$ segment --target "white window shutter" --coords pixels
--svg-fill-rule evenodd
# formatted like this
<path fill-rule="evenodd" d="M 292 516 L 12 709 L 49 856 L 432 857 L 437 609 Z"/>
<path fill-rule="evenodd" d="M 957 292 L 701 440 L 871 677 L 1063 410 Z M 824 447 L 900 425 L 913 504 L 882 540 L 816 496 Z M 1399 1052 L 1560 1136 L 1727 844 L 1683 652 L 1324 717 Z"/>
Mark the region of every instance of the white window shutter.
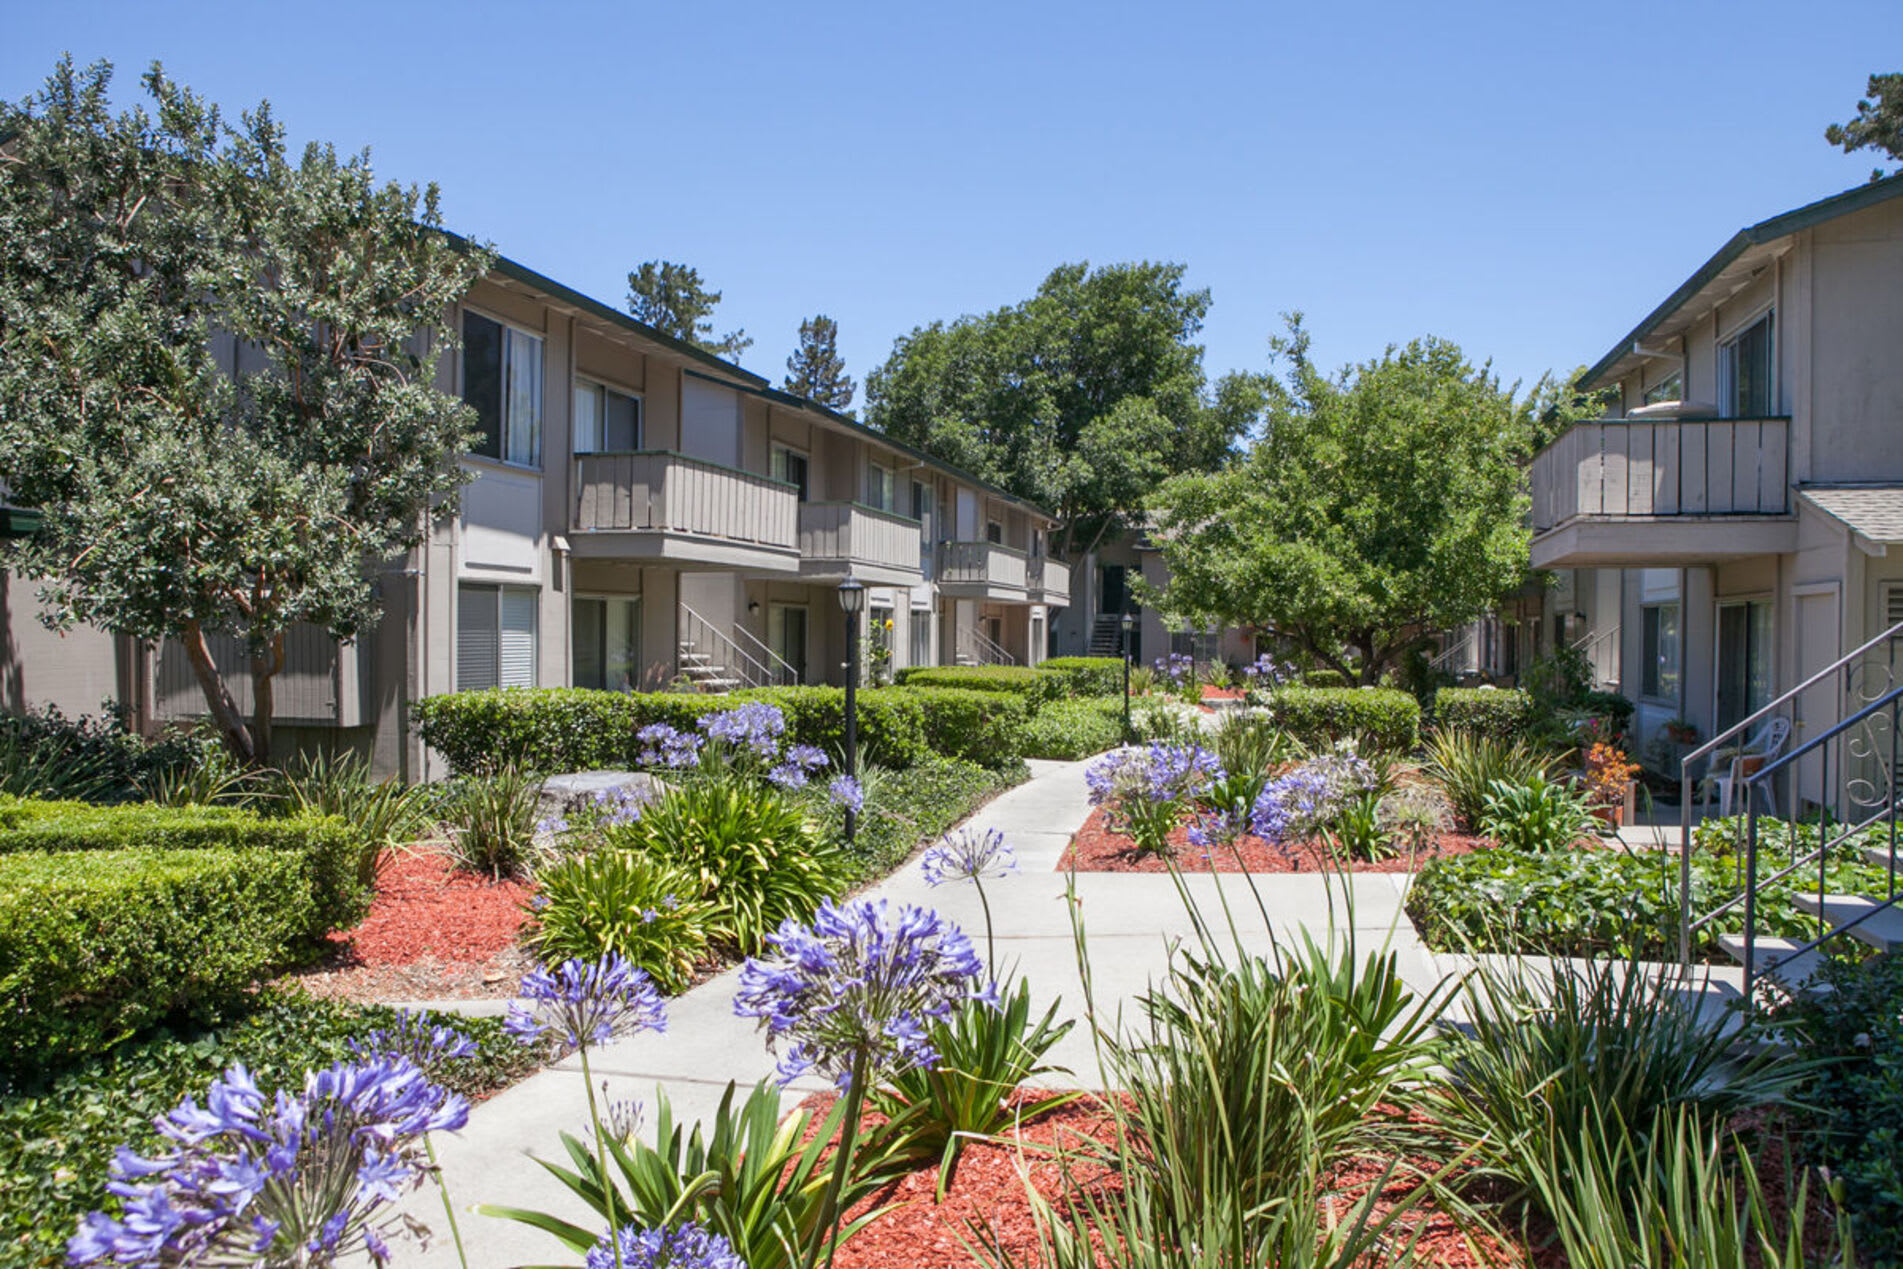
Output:
<path fill-rule="evenodd" d="M 501 591 L 501 615 L 498 666 L 500 686 L 533 687 L 536 682 L 536 612 L 538 592 L 522 588 L 507 588 Z"/>

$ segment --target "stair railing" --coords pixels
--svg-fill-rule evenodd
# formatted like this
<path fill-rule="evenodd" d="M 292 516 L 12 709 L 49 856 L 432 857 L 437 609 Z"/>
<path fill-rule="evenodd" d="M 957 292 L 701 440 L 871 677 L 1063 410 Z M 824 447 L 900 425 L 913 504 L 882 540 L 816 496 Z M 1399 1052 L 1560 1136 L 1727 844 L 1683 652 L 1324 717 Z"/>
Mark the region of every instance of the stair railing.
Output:
<path fill-rule="evenodd" d="M 1016 658 L 999 644 L 974 626 L 965 628 L 961 633 L 961 641 L 965 646 L 964 650 L 976 663 L 986 665 L 1017 665 Z"/>
<path fill-rule="evenodd" d="M 800 685 L 801 673 L 757 636 L 743 626 L 735 626 L 735 635 L 751 648 L 768 675 L 769 685 L 781 686 Z"/>
<path fill-rule="evenodd" d="M 1473 624 L 1469 624 L 1463 630 L 1460 638 L 1445 649 L 1430 662 L 1430 670 L 1441 671 L 1457 656 L 1473 646 L 1477 627 Z"/>
<path fill-rule="evenodd" d="M 766 665 L 742 648 L 733 639 L 683 602 L 679 607 L 681 618 L 681 639 L 718 657 L 720 666 L 736 676 L 746 687 L 762 687 L 772 684 L 772 677 Z"/>
<path fill-rule="evenodd" d="M 1717 913 L 1708 913 L 1695 920 L 1693 912 L 1692 877 L 1692 841 L 1694 780 L 1691 765 L 1732 742 L 1740 743 L 1748 731 L 1806 691 L 1842 673 L 1848 678 L 1867 652 L 1903 635 L 1903 622 L 1900 621 L 1682 756 L 1680 760 L 1680 786 L 1681 828 L 1679 844 L 1679 959 L 1684 966 L 1691 966 L 1693 933 L 1709 923 Z M 1896 800 L 1893 780 L 1881 801 L 1891 807 Z M 1831 739 L 1844 734 L 1847 723 L 1842 721 L 1829 730 Z M 1782 760 L 1766 766 L 1772 771 L 1781 771 L 1789 764 Z M 1746 786 L 1749 792 L 1764 784 L 1761 780 Z M 1807 741 L 1802 747 L 1808 753 L 1816 743 Z M 1720 912 L 1735 906 L 1735 901 L 1722 906 Z M 1661 838 L 1660 849 L 1666 849 Z"/>
<path fill-rule="evenodd" d="M 1875 915 L 1897 907 L 1897 799 L 1892 793 L 1882 810 L 1860 824 L 1831 836 L 1829 806 L 1820 809 L 1817 846 L 1800 856 L 1797 851 L 1797 825 L 1793 822 L 1791 859 L 1782 869 L 1760 882 L 1758 817 L 1756 792 L 1780 770 L 1816 751 L 1822 766 L 1823 787 L 1828 788 L 1829 743 L 1880 714 L 1888 713 L 1891 743 L 1890 765 L 1893 772 L 1897 761 L 1899 714 L 1903 714 L 1903 687 L 1895 687 L 1822 733 L 1743 778 L 1743 787 L 1747 802 L 1743 891 L 1743 999 L 1749 1007 L 1756 975 L 1757 902 L 1760 885 L 1768 886 L 1814 861 L 1816 865 L 1817 914 L 1821 931 L 1817 937 L 1781 954 L 1780 962 L 1794 962 L 1857 927 Z M 1885 900 L 1843 924 L 1832 924 L 1825 905 L 1830 854 L 1842 844 L 1859 836 L 1880 820 L 1887 820 L 1889 851 L 1888 883 Z"/>

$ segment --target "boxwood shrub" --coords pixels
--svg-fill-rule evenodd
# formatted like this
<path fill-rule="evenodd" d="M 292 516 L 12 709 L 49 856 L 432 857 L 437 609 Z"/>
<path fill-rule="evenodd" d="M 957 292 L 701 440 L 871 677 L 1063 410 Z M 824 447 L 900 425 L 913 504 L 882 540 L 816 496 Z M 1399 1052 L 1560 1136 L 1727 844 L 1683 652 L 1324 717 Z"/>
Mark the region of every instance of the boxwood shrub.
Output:
<path fill-rule="evenodd" d="M 1012 665 L 971 665 L 967 666 L 926 666 L 906 667 L 897 671 L 896 680 L 902 686 L 964 688 L 970 690 L 1016 693 L 1031 696 L 1040 694 L 1044 679 L 1038 668 Z"/>
<path fill-rule="evenodd" d="M 1052 658 L 1041 663 L 1037 668 L 1044 676 L 1048 697 L 1084 697 L 1121 696 L 1123 691 L 1123 661 L 1117 657 L 1076 656 Z"/>
<path fill-rule="evenodd" d="M 912 694 L 922 705 L 927 749 L 942 757 L 975 762 L 988 767 L 1003 768 L 1016 766 L 1024 756 L 1031 708 L 1026 696 L 1007 692 L 974 691 L 961 688 L 908 687 L 899 690 Z"/>
<path fill-rule="evenodd" d="M 0 1069 L 28 1070 L 97 1052 L 165 1019 L 207 1021 L 269 971 L 286 963 L 313 925 L 314 902 L 302 857 L 283 850 L 136 850 L 14 853 L 0 860 Z"/>
<path fill-rule="evenodd" d="M 1434 698 L 1434 718 L 1437 726 L 1507 740 L 1523 738 L 1533 718 L 1533 701 L 1523 689 L 1448 688 L 1438 689 Z"/>
<path fill-rule="evenodd" d="M 1093 697 L 1050 701 L 1041 706 L 1028 722 L 1026 757 L 1077 761 L 1116 747 L 1122 742 L 1122 702 L 1114 698 Z"/>
<path fill-rule="evenodd" d="M 358 879 L 359 834 L 349 823 L 334 817 L 302 816 L 271 818 L 241 807 L 169 807 L 146 804 L 105 807 L 81 802 L 10 799 L 0 806 L 0 856 L 37 852 L 52 853 L 125 851 L 266 850 L 295 855 L 313 906 L 304 938 L 312 943 L 330 931 L 354 925 L 366 913 L 370 895 Z"/>
<path fill-rule="evenodd" d="M 1287 686 L 1265 694 L 1265 707 L 1276 726 L 1310 748 L 1324 748 L 1349 738 L 1361 744 L 1397 752 L 1411 751 L 1419 740 L 1420 707 L 1410 694 L 1392 689 L 1319 688 Z"/>
<path fill-rule="evenodd" d="M 1319 689 L 1331 689 L 1346 688 L 1350 686 L 1349 678 L 1340 671 L 1332 669 L 1315 669 L 1302 674 L 1301 686 Z"/>

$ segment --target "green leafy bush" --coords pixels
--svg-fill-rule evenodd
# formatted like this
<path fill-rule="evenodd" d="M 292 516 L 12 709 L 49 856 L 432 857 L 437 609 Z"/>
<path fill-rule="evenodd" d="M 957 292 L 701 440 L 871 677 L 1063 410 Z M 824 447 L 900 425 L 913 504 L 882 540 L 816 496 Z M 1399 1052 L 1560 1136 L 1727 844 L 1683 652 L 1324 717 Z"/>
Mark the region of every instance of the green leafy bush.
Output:
<path fill-rule="evenodd" d="M 336 817 L 298 815 L 271 819 L 248 809 L 231 807 L 133 805 L 104 807 L 78 802 L 48 802 L 22 799 L 0 803 L 0 856 L 38 852 L 54 853 L 142 851 L 255 850 L 285 852 L 299 857 L 308 893 L 314 901 L 304 938 L 314 942 L 328 932 L 355 924 L 367 910 L 369 893 L 357 876 L 363 836 L 351 823 Z"/>
<path fill-rule="evenodd" d="M 920 844 L 937 838 L 971 813 L 988 797 L 1026 778 L 1022 763 L 1004 770 L 957 759 L 932 759 L 901 771 L 868 771 L 864 780 L 866 801 L 857 819 L 857 833 L 848 856 L 858 877 L 880 876 L 906 859 Z M 812 798 L 828 840 L 843 848 L 843 817 L 833 808 L 824 806 L 816 793 Z"/>
<path fill-rule="evenodd" d="M 1417 701 L 1405 692 L 1389 689 L 1281 687 L 1266 694 L 1265 707 L 1274 724 L 1300 743 L 1318 751 L 1343 740 L 1352 740 L 1365 749 L 1383 749 L 1401 752 L 1411 751 L 1419 740 L 1420 707 Z"/>
<path fill-rule="evenodd" d="M 1009 665 L 969 665 L 965 666 L 918 666 L 901 668 L 897 673 L 896 680 L 902 686 L 933 687 L 952 687 L 982 691 L 1015 693 L 1028 696 L 1038 695 L 1044 678 L 1036 667 Z"/>
<path fill-rule="evenodd" d="M 1524 735 L 1532 721 L 1533 703 L 1528 693 L 1519 689 L 1464 688 L 1442 687 L 1434 695 L 1434 717 L 1437 728 L 1510 741 Z"/>
<path fill-rule="evenodd" d="M 1077 760 L 1114 748 L 1122 742 L 1122 702 L 1117 699 L 1055 699 L 1042 705 L 1026 726 L 1026 757 L 1046 759 Z"/>
<path fill-rule="evenodd" d="M 788 919 L 808 921 L 822 901 L 842 892 L 850 877 L 848 862 L 836 848 L 811 834 L 801 813 L 775 790 L 735 781 L 694 782 L 669 790 L 644 808 L 639 819 L 605 830 L 610 849 L 633 851 L 683 868 L 699 882 L 693 897 L 710 901 L 721 932 L 749 956 L 763 949 L 766 937 Z"/>
<path fill-rule="evenodd" d="M 1013 767 L 1024 758 L 1031 707 L 1023 696 L 1010 693 L 969 691 L 961 689 L 921 687 L 898 689 L 915 695 L 923 707 L 926 747 L 942 757 L 978 762 L 986 766 Z"/>
<path fill-rule="evenodd" d="M 285 964 L 312 928 L 314 901 L 303 858 L 291 852 L 266 850 L 151 850 L 15 854 L 0 858 L 0 1017 L 0 1069 L 25 1070 L 98 1052 L 145 1028 L 174 1017 L 206 1022 L 270 970 Z"/>
<path fill-rule="evenodd" d="M 1308 671 L 1301 676 L 1301 686 L 1319 689 L 1342 689 L 1352 686 L 1346 675 L 1335 669 L 1319 669 Z"/>
<path fill-rule="evenodd" d="M 1845 1187 L 1845 1202 L 1853 1216 L 1860 1249 L 1873 1264 L 1903 1263 L 1903 957 L 1894 954 L 1853 959 L 1831 958 L 1812 982 L 1823 989 L 1792 997 L 1775 1009 L 1771 1020 L 1814 1062 L 1796 1099 L 1813 1111 L 1825 1160 Z"/>
<path fill-rule="evenodd" d="M 1591 847 L 1536 855 L 1497 847 L 1428 861 L 1407 891 L 1406 910 L 1423 939 L 1435 950 L 1528 953 L 1559 956 L 1640 955 L 1656 958 L 1676 955 L 1679 915 L 1677 857 L 1658 851 L 1635 853 Z M 1815 920 L 1799 913 L 1791 901 L 1799 890 L 1816 886 L 1815 871 L 1763 887 L 1756 907 L 1761 935 L 1810 939 L 1817 934 Z M 1693 908 L 1707 913 L 1740 892 L 1735 862 L 1727 858 L 1693 858 Z M 1833 893 L 1878 893 L 1883 880 L 1876 870 L 1854 863 L 1835 863 L 1827 870 L 1825 886 Z M 1716 936 L 1742 929 L 1742 912 L 1736 908 L 1702 929 L 1695 951 L 1708 955 L 1716 951 Z"/>
<path fill-rule="evenodd" d="M 1123 693 L 1124 661 L 1117 657 L 1070 656 L 1047 659 L 1037 667 L 1044 677 L 1048 694 L 1059 696 L 1099 697 L 1104 696 L 1120 697 Z"/>
<path fill-rule="evenodd" d="M 1441 728 L 1429 735 L 1424 772 L 1445 793 L 1459 822 L 1470 829 L 1479 827 L 1495 783 L 1522 785 L 1551 774 L 1552 762 L 1522 740 L 1509 741 L 1479 733 Z"/>
<path fill-rule="evenodd" d="M 0 712 L 0 793 L 32 798 L 71 799 L 100 803 L 136 801 L 153 782 L 174 771 L 197 765 L 206 746 L 196 737 L 175 733 L 150 741 L 128 730 L 117 713 L 69 719 L 55 707 L 21 714 Z"/>
<path fill-rule="evenodd" d="M 160 1142 L 150 1123 L 189 1094 L 198 1094 L 232 1063 L 243 1063 L 267 1095 L 280 1088 L 301 1086 L 305 1070 L 348 1057 L 347 1040 L 395 1023 L 397 1012 L 267 989 L 211 1031 L 160 1032 L 59 1071 L 42 1071 L 37 1079 L 0 1088 L 0 1263 L 19 1269 L 54 1269 L 64 1265 L 65 1245 L 83 1214 L 107 1205 L 107 1170 L 113 1151 L 122 1143 L 149 1155 Z M 541 1057 L 502 1032 L 499 1018 L 439 1018 L 476 1041 L 478 1054 L 443 1065 L 436 1078 L 467 1096 L 489 1091 L 533 1070 Z"/>
<path fill-rule="evenodd" d="M 1567 784 L 1536 774 L 1520 783 L 1497 780 L 1492 783 L 1481 815 L 1480 831 L 1504 847 L 1525 852 L 1564 851 L 1593 832 L 1595 821 L 1583 795 Z"/>
<path fill-rule="evenodd" d="M 717 906 L 701 897 L 704 892 L 701 876 L 685 867 L 628 850 L 609 847 L 563 860 L 539 873 L 538 928 L 533 937 L 535 951 L 545 963 L 556 964 L 573 958 L 593 962 L 612 951 L 650 974 L 663 991 L 674 995 L 692 984 L 696 966 L 707 953 L 717 918 Z"/>

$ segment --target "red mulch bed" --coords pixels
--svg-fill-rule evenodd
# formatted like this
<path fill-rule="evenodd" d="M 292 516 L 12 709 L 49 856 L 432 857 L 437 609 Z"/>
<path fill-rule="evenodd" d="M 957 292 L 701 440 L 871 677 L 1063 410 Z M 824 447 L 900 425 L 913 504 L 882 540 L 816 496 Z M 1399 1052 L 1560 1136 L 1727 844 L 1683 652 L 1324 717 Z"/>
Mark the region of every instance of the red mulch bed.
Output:
<path fill-rule="evenodd" d="M 370 912 L 358 926 L 329 936 L 335 950 L 321 964 L 294 975 L 301 985 L 315 994 L 365 1001 L 511 995 L 534 959 L 519 947 L 520 930 L 529 917 L 524 905 L 534 891 L 528 884 L 458 870 L 443 852 L 421 847 L 395 853 L 381 870 Z"/>
<path fill-rule="evenodd" d="M 1054 1142 L 1076 1150 L 1088 1140 L 1106 1142 L 1114 1139 L 1114 1122 L 1109 1112 L 1088 1098 L 1040 1115 L 1035 1107 L 1047 1094 L 1020 1092 L 1013 1098 L 1026 1116 L 998 1142 L 974 1142 L 963 1150 L 944 1202 L 937 1202 L 938 1166 L 920 1168 L 893 1182 L 851 1211 L 848 1220 L 877 1206 L 896 1205 L 846 1243 L 836 1256 L 839 1269 L 964 1269 L 973 1262 L 964 1242 L 975 1241 L 969 1223 L 986 1223 L 1013 1263 L 1035 1264 L 1037 1249 L 1036 1225 L 1025 1189 L 1025 1176 L 1045 1198 L 1058 1199 L 1065 1184 L 1062 1168 L 1047 1153 Z M 1401 1243 L 1419 1230 L 1419 1263 L 1463 1269 L 1490 1269 L 1527 1261 L 1524 1250 L 1488 1241 L 1475 1248 L 1447 1215 L 1424 1203 L 1397 1222 Z M 1335 1217 L 1379 1180 L 1387 1163 L 1369 1158 L 1346 1165 L 1329 1180 Z M 1115 1172 L 1098 1168 L 1074 1171 L 1072 1180 L 1103 1192 L 1117 1185 Z M 1403 1199 L 1413 1186 L 1398 1172 L 1383 1192 L 1380 1210 Z M 815 1094 L 800 1104 L 823 1115 L 834 1100 L 831 1094 Z"/>
<path fill-rule="evenodd" d="M 1252 835 L 1243 836 L 1234 849 L 1216 852 L 1214 857 L 1188 844 L 1188 826 L 1177 829 L 1169 839 L 1175 850 L 1175 867 L 1184 872 L 1253 872 L 1274 873 L 1311 872 L 1338 867 L 1336 860 L 1316 843 L 1272 844 Z M 1153 855 L 1136 855 L 1131 838 L 1108 829 L 1104 810 L 1096 807 L 1080 827 L 1058 866 L 1060 871 L 1161 873 L 1167 870 L 1163 860 Z M 1442 834 L 1431 850 L 1373 861 L 1353 860 L 1349 870 L 1359 873 L 1414 873 L 1428 858 L 1465 854 L 1488 844 L 1485 838 L 1455 833 Z"/>

